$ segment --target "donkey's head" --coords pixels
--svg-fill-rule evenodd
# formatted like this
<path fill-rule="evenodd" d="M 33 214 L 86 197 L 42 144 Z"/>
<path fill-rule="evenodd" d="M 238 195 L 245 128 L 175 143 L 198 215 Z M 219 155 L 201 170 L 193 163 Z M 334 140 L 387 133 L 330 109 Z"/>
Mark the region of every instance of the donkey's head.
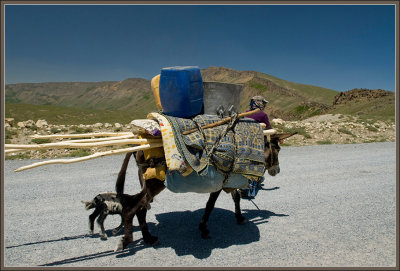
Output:
<path fill-rule="evenodd" d="M 273 176 L 277 175 L 280 171 L 278 155 L 279 155 L 280 148 L 279 144 L 282 144 L 284 139 L 285 139 L 295 134 L 296 134 L 296 132 L 294 133 L 280 133 L 269 135 L 264 136 L 264 140 L 265 144 L 264 148 L 265 156 L 265 170 L 268 170 L 269 175 Z"/>

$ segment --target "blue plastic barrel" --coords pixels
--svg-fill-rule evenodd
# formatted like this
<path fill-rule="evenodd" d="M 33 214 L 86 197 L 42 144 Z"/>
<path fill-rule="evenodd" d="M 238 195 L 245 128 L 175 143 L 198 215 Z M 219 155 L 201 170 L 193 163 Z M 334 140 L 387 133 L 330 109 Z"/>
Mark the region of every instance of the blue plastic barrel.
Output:
<path fill-rule="evenodd" d="M 203 104 L 203 84 L 199 66 L 177 66 L 175 67 L 168 67 L 161 70 L 159 89 L 160 98 L 163 111 L 164 114 L 175 117 L 187 118 L 192 117 L 201 113 Z"/>

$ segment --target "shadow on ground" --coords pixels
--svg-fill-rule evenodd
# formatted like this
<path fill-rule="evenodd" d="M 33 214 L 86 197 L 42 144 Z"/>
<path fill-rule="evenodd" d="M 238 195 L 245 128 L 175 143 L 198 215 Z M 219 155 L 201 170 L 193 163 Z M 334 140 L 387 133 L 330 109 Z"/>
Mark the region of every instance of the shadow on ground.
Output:
<path fill-rule="evenodd" d="M 284 217 L 289 215 L 279 214 L 265 210 L 242 210 L 243 215 L 249 220 L 245 225 L 238 225 L 233 212 L 225 209 L 215 208 L 212 213 L 208 225 L 210 232 L 210 239 L 202 239 L 197 228 L 205 209 L 200 209 L 193 212 L 189 211 L 164 213 L 155 215 L 159 224 L 151 223 L 147 223 L 151 233 L 159 237 L 160 244 L 154 247 L 155 249 L 162 248 L 172 248 L 175 252 L 177 256 L 191 255 L 198 259 L 203 259 L 209 257 L 214 249 L 221 249 L 229 247 L 233 245 L 246 245 L 260 240 L 259 224 L 267 223 L 269 218 L 273 216 Z M 135 252 L 151 247 L 144 243 L 142 237 L 131 243 L 125 250 L 116 252 L 109 250 L 66 259 L 41 265 L 42 266 L 54 266 L 86 261 L 114 255 L 118 258 L 134 256 Z M 98 235 L 90 236 L 88 234 L 68 237 L 52 240 L 24 244 L 12 247 L 70 240 L 89 237 L 98 238 Z M 136 232 L 140 231 L 139 227 L 135 225 L 134 230 Z M 108 230 L 106 234 L 111 235 L 111 230 Z M 137 232 L 134 236 L 141 235 Z M 135 218 L 134 223 L 138 223 Z"/>
<path fill-rule="evenodd" d="M 202 239 L 198 227 L 200 221 L 205 209 L 200 209 L 193 212 L 190 211 L 165 213 L 156 215 L 158 224 L 154 229 L 154 225 L 149 225 L 149 229 L 153 235 L 159 236 L 160 244 L 154 248 L 172 248 L 178 256 L 191 255 L 199 259 L 203 259 L 209 257 L 213 249 L 220 248 L 226 248 L 235 245 L 242 245 L 257 242 L 260 238 L 260 233 L 257 225 L 267 223 L 270 216 L 288 216 L 284 214 L 277 214 L 273 212 L 265 210 L 242 210 L 243 214 L 249 221 L 243 225 L 238 225 L 233 212 L 228 210 L 215 208 L 212 213 L 208 225 L 210 233 L 210 239 Z M 127 251 L 116 257 L 132 256 L 137 250 L 137 248 L 128 246 Z"/>

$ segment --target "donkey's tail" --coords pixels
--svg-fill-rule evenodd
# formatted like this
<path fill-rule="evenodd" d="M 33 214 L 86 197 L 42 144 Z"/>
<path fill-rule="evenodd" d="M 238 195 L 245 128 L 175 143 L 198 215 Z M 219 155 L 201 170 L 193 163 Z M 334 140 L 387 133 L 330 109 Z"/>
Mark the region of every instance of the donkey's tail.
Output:
<path fill-rule="evenodd" d="M 124 192 L 124 187 L 126 174 L 127 168 L 132 152 L 131 153 L 127 153 L 124 160 L 117 178 L 116 184 L 115 188 L 117 193 L 117 196 L 122 195 Z"/>

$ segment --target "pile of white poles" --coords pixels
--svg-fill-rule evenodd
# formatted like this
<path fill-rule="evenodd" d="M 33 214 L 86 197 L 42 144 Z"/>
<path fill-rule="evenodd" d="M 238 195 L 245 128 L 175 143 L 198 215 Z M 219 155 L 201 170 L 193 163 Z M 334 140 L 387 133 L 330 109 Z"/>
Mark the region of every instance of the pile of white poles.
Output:
<path fill-rule="evenodd" d="M 84 139 L 68 140 L 55 143 L 33 144 L 24 145 L 16 144 L 5 144 L 5 154 L 24 151 L 37 150 L 59 149 L 76 148 L 90 148 L 110 146 L 115 146 L 132 145 L 124 148 L 95 153 L 87 156 L 70 159 L 55 159 L 36 163 L 18 168 L 13 171 L 17 172 L 45 165 L 54 164 L 67 164 L 80 162 L 105 156 L 120 154 L 159 147 L 163 147 L 162 138 L 148 139 L 141 139 L 135 134 L 131 132 L 127 132 L 123 133 L 97 133 L 75 134 L 49 135 L 34 135 L 33 138 L 49 139 L 60 138 L 70 138 L 85 138 L 92 137 L 89 139 Z M 275 129 L 263 130 L 264 135 L 268 136 L 276 133 Z"/>
<path fill-rule="evenodd" d="M 134 145 L 138 145 L 140 146 L 128 147 L 102 152 L 98 152 L 87 156 L 71 159 L 57 159 L 35 163 L 27 166 L 21 167 L 13 171 L 17 172 L 45 165 L 54 164 L 66 164 L 80 162 L 105 156 L 125 153 L 149 149 L 162 146 L 162 139 L 139 139 L 134 133 L 128 132 L 130 133 L 98 133 L 76 134 L 50 135 L 44 135 L 42 136 L 36 135 L 32 137 L 37 138 L 45 139 L 60 138 L 80 138 L 93 137 L 95 138 L 87 139 L 69 140 L 56 143 L 34 144 L 23 145 L 15 144 L 5 144 L 5 153 L 13 153 L 22 151 L 55 149 L 78 148 L 89 148 L 111 146 Z"/>

